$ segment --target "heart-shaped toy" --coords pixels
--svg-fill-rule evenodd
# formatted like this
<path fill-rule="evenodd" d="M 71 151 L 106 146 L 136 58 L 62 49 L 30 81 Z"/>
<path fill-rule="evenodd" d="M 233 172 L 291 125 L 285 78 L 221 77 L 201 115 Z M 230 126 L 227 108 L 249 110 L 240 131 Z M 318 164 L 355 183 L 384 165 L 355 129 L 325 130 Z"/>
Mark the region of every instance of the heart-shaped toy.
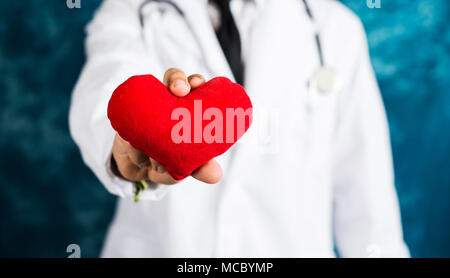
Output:
<path fill-rule="evenodd" d="M 117 87 L 113 93 L 108 106 L 108 117 L 113 128 L 136 149 L 140 150 L 163 165 L 171 176 L 177 180 L 183 179 L 211 159 L 227 151 L 247 130 L 250 126 L 252 121 L 252 104 L 244 89 L 239 85 L 224 77 L 216 77 L 190 92 L 186 97 L 177 97 L 170 93 L 167 87 L 152 75 L 133 76 Z"/>

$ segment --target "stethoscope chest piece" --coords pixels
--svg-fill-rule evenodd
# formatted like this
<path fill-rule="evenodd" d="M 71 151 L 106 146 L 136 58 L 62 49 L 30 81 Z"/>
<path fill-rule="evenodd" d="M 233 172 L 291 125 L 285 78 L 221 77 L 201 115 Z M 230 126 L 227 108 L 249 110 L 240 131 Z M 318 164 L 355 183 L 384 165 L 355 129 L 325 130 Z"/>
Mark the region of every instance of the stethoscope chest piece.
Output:
<path fill-rule="evenodd" d="M 336 72 L 332 68 L 326 67 L 320 67 L 314 73 L 311 81 L 311 85 L 316 88 L 320 92 L 326 94 L 324 93 L 329 93 L 335 90 L 338 82 Z"/>

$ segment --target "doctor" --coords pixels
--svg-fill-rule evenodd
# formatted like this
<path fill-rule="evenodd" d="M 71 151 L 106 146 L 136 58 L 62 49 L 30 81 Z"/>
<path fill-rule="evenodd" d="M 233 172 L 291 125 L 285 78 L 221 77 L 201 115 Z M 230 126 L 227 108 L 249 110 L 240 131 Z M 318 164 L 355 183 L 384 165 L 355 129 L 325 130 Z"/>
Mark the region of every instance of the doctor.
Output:
<path fill-rule="evenodd" d="M 181 1 L 105 0 L 88 27 L 86 44 L 87 60 L 73 94 L 70 116 L 70 131 L 86 163 L 110 192 L 120 197 L 115 217 L 109 231 L 102 253 L 103 257 L 335 257 L 402 257 L 410 255 L 403 240 L 398 202 L 394 186 L 389 134 L 382 101 L 370 63 L 364 30 L 358 18 L 341 4 L 331 0 L 251 0 L 215 1 L 199 0 Z M 231 150 L 201 167 L 193 175 L 176 184 L 161 165 L 132 147 L 115 133 L 107 118 L 107 104 L 113 90 L 130 76 L 150 73 L 164 81 L 172 93 L 181 97 L 213 76 L 226 76 L 244 85 L 254 105 L 253 126 Z M 148 179 L 150 187 L 142 192 L 138 204 L 133 201 L 135 191 L 132 181 Z"/>

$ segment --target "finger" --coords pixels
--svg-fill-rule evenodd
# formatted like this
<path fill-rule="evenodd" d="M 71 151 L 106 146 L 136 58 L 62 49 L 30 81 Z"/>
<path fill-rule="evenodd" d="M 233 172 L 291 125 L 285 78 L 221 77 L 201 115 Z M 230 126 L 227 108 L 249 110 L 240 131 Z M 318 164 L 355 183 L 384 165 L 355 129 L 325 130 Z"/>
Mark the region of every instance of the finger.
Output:
<path fill-rule="evenodd" d="M 150 165 L 150 161 L 146 154 L 136 149 L 129 144 L 127 148 L 127 154 L 131 162 L 140 168 L 147 167 Z"/>
<path fill-rule="evenodd" d="M 159 172 L 158 172 L 152 167 L 148 172 L 148 179 L 155 183 L 160 184 L 170 185 L 178 183 L 178 181 L 174 179 L 171 175 L 166 172 L 163 173 Z"/>
<path fill-rule="evenodd" d="M 159 163 L 155 160 L 151 158 L 150 159 L 152 167 L 152 169 L 158 173 L 166 173 L 166 170 L 164 166 Z"/>
<path fill-rule="evenodd" d="M 188 81 L 191 87 L 191 90 L 196 88 L 200 86 L 205 83 L 206 80 L 205 79 L 201 74 L 193 74 L 188 77 Z"/>
<path fill-rule="evenodd" d="M 129 146 L 129 143 L 125 140 L 117 133 L 116 134 L 114 140 L 113 148 L 113 152 L 115 155 L 119 154 L 122 156 L 127 155 L 127 150 Z"/>
<path fill-rule="evenodd" d="M 129 154 L 129 149 L 133 147 L 118 134 L 116 134 L 114 141 L 113 150 L 113 154 L 117 169 L 122 177 L 128 180 L 136 181 L 140 180 L 145 179 L 148 171 L 148 167 L 143 167 L 141 168 L 131 161 Z"/>
<path fill-rule="evenodd" d="M 158 184 L 161 184 L 170 185 L 178 183 L 178 181 L 176 180 L 168 174 L 164 166 L 159 163 L 155 160 L 151 158 L 150 157 L 151 165 L 151 166 L 148 172 L 148 179 Z"/>
<path fill-rule="evenodd" d="M 211 160 L 196 170 L 192 173 L 192 176 L 198 180 L 202 181 L 206 183 L 213 184 L 219 182 L 222 176 L 222 169 L 220 165 L 215 160 Z"/>
<path fill-rule="evenodd" d="M 191 89 L 186 77 L 186 75 L 182 70 L 175 68 L 171 68 L 165 72 L 163 80 L 164 84 L 168 87 L 170 92 L 176 96 L 181 97 L 185 96 L 189 93 Z"/>
<path fill-rule="evenodd" d="M 123 158 L 125 159 L 120 159 L 116 160 L 117 166 L 118 169 L 121 175 L 126 179 L 132 181 L 138 181 L 146 179 L 148 171 L 148 168 L 140 168 L 132 162 L 131 161 L 128 157 Z"/>

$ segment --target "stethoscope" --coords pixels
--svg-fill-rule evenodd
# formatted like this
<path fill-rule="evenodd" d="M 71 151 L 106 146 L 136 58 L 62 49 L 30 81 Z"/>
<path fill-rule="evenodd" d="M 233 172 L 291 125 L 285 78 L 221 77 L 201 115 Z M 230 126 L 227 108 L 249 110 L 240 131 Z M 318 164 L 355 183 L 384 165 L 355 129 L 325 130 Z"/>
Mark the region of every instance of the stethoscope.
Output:
<path fill-rule="evenodd" d="M 329 67 L 325 64 L 320 35 L 318 31 L 316 30 L 314 35 L 316 47 L 318 55 L 319 61 L 319 67 L 315 71 L 310 79 L 307 84 L 308 89 L 315 88 L 320 92 L 325 94 L 334 91 L 337 85 L 337 73 L 333 69 Z M 142 29 L 144 29 L 144 21 L 143 8 L 148 4 L 153 2 L 167 4 L 175 9 L 179 16 L 186 18 L 184 13 L 177 4 L 170 0 L 146 0 L 140 5 L 139 10 L 139 18 L 140 24 Z M 309 19 L 314 25 L 315 19 L 309 5 L 307 0 L 302 0 L 306 13 Z M 194 36 L 194 38 L 201 50 L 202 54 L 206 53 L 203 50 L 199 40 L 195 35 L 191 26 L 187 20 L 185 20 L 188 28 Z"/>

